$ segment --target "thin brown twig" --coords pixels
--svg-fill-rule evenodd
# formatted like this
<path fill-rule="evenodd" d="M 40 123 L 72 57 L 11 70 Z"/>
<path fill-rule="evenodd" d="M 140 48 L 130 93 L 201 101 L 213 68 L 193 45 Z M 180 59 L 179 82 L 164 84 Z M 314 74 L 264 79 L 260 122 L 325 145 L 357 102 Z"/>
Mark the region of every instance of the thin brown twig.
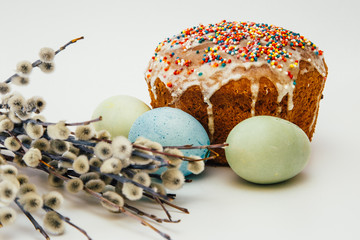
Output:
<path fill-rule="evenodd" d="M 186 149 L 210 149 L 219 148 L 223 148 L 229 145 L 228 143 L 223 143 L 219 144 L 204 145 L 200 146 L 187 145 L 179 146 L 163 146 L 163 148 L 169 148 Z"/>
<path fill-rule="evenodd" d="M 71 44 L 72 44 L 78 41 L 79 40 L 84 39 L 83 35 L 82 37 L 76 38 L 70 41 L 64 45 L 59 48 L 59 49 L 55 51 L 55 55 L 56 55 L 60 52 L 64 50 L 65 48 Z M 17 73 L 15 73 L 6 80 L 5 79 L 5 83 L 10 83 L 14 77 L 19 76 Z M 32 63 L 33 68 L 34 67 L 35 67 L 39 66 L 42 62 L 41 60 L 37 60 Z"/>
<path fill-rule="evenodd" d="M 170 214 L 163 204 L 157 196 L 154 196 L 155 201 L 161 206 L 168 218 L 169 222 L 173 222 Z"/>
<path fill-rule="evenodd" d="M 79 227 L 73 223 L 71 222 L 70 218 L 63 215 L 57 211 L 53 209 L 50 207 L 44 205 L 43 208 L 46 212 L 53 211 L 57 213 L 60 217 L 62 219 L 68 224 L 73 227 L 87 237 L 88 240 L 91 240 L 91 238 L 84 229 L 83 229 Z"/>
<path fill-rule="evenodd" d="M 198 159 L 190 157 L 173 154 L 155 150 L 156 149 L 149 148 L 135 144 L 134 143 L 131 145 L 135 148 L 163 155 L 172 157 L 179 158 L 185 161 L 202 161 L 211 160 L 216 158 L 220 155 L 210 149 L 223 148 L 229 145 L 228 143 L 216 144 L 197 146 L 190 145 L 176 146 L 163 146 L 163 148 L 167 148 L 188 149 L 207 149 L 216 155 L 204 158 L 202 158 Z M 90 140 L 93 140 L 98 142 L 103 141 L 111 144 L 113 142 L 110 140 L 105 139 L 101 139 L 94 137 Z"/>
<path fill-rule="evenodd" d="M 89 125 L 90 123 L 97 122 L 102 120 L 102 116 L 98 116 L 100 117 L 94 119 L 82 122 L 72 123 L 65 123 L 65 126 L 74 126 L 85 125 Z"/>
<path fill-rule="evenodd" d="M 189 214 L 189 213 L 188 209 L 180 207 L 174 204 L 169 201 L 162 199 L 160 199 L 161 202 L 170 206 L 183 212 L 187 214 Z M 149 198 L 154 199 L 152 195 L 149 194 L 144 192 L 143 195 Z"/>
<path fill-rule="evenodd" d="M 50 238 L 49 236 L 42 227 L 34 218 L 29 212 L 24 209 L 22 205 L 18 202 L 19 198 L 16 198 L 14 201 L 16 204 L 25 215 L 30 221 L 33 225 L 35 229 L 39 231 L 45 238 L 45 239 L 50 240 Z"/>
<path fill-rule="evenodd" d="M 96 198 L 97 198 L 101 201 L 106 202 L 106 204 L 109 204 L 119 209 L 119 211 L 125 214 L 126 215 L 134 218 L 141 222 L 141 224 L 150 228 L 159 234 L 166 239 L 171 240 L 171 237 L 167 234 L 162 232 L 149 223 L 145 220 L 138 216 L 126 210 L 124 209 L 126 208 L 120 207 L 120 206 L 113 203 L 107 199 L 101 196 L 100 194 L 93 191 L 92 190 L 85 187 L 84 186 L 84 191 L 85 191 Z"/>
<path fill-rule="evenodd" d="M 100 117 L 94 119 L 81 122 L 71 123 L 65 123 L 65 126 L 72 126 L 87 125 L 91 123 L 101 121 L 102 119 L 101 115 Z M 29 122 L 39 125 L 45 126 L 54 125 L 58 123 L 48 122 L 44 122 L 37 120 L 30 119 L 26 121 Z M 74 134 L 73 132 L 72 134 Z"/>
<path fill-rule="evenodd" d="M 129 209 L 130 210 L 134 212 L 140 216 L 144 216 L 149 218 L 155 221 L 160 223 L 165 222 L 177 223 L 181 221 L 179 220 L 175 220 L 177 221 L 172 220 L 170 221 L 167 219 L 159 218 L 155 215 L 146 213 L 139 209 L 133 206 L 129 205 L 125 203 L 124 206 L 124 207 Z"/>
<path fill-rule="evenodd" d="M 167 234 L 162 232 L 149 223 L 145 220 L 138 216 L 128 211 L 116 204 L 115 204 L 102 196 L 101 194 L 97 193 L 86 187 L 85 186 L 83 190 L 101 201 L 105 202 L 107 204 L 111 205 L 111 206 L 116 208 L 124 214 L 134 218 L 141 222 L 141 224 L 150 228 L 166 239 L 171 240 L 171 237 Z M 55 172 L 49 169 L 48 168 L 49 173 L 54 175 L 59 178 L 65 181 L 69 180 L 69 178 Z"/>
<path fill-rule="evenodd" d="M 73 39 L 64 45 L 60 47 L 56 52 L 55 50 L 55 54 L 57 54 L 62 51 L 68 46 L 72 44 L 78 42 L 76 41 L 84 39 L 84 36 L 83 36 Z"/>

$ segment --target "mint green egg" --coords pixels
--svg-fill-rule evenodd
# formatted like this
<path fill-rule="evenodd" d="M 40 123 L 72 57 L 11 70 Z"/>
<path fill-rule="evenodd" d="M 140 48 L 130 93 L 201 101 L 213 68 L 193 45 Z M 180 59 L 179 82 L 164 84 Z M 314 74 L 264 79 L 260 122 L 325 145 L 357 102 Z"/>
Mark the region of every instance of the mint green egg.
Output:
<path fill-rule="evenodd" d="M 110 133 L 112 137 L 119 136 L 123 136 L 128 137 L 129 132 L 131 127 L 137 118 L 145 112 L 150 110 L 149 106 L 140 100 L 134 97 L 125 95 L 117 95 L 106 99 L 99 104 L 93 113 L 92 118 L 96 118 L 102 115 L 102 120 L 93 124 L 93 125 L 97 131 L 102 130 L 106 130 Z"/>
<path fill-rule="evenodd" d="M 227 142 L 229 145 L 225 150 L 226 158 L 231 168 L 242 178 L 250 182 L 261 184 L 271 184 L 281 182 L 289 179 L 295 176 L 303 170 L 309 161 L 310 151 L 310 143 L 308 138 L 304 131 L 296 125 L 290 122 L 280 118 L 268 116 L 257 116 L 245 120 L 236 125 L 228 135 Z"/>

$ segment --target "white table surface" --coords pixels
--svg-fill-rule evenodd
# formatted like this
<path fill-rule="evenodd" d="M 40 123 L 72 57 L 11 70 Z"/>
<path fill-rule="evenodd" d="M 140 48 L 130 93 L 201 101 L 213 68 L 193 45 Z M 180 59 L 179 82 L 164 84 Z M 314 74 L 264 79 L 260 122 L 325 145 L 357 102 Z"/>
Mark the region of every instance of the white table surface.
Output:
<path fill-rule="evenodd" d="M 193 182 L 176 192 L 178 196 L 174 203 L 189 209 L 189 215 L 170 209 L 174 219 L 182 219 L 178 224 L 153 224 L 176 240 L 195 239 L 267 239 L 271 240 L 336 239 L 360 239 L 359 219 L 360 213 L 360 156 L 359 148 L 360 98 L 358 93 L 360 85 L 358 40 L 360 36 L 358 11 L 360 4 L 356 0 L 330 1 L 211 1 L 104 1 L 86 0 L 38 1 L 2 0 L 0 4 L 0 78 L 5 79 L 12 74 L 17 62 L 24 59 L 35 60 L 39 49 L 46 46 L 56 48 L 70 40 L 83 35 L 85 39 L 70 47 L 56 57 L 56 71 L 49 75 L 34 70 L 29 86 L 12 88 L 27 97 L 39 95 L 47 99 L 47 109 L 43 112 L 49 121 L 65 120 L 69 122 L 88 120 L 96 106 L 105 98 L 119 94 L 128 94 L 149 103 L 148 93 L 143 74 L 157 44 L 165 38 L 173 35 L 190 26 L 219 22 L 223 19 L 271 23 L 303 34 L 324 50 L 329 72 L 314 138 L 310 163 L 301 174 L 289 181 L 275 185 L 263 186 L 247 183 L 234 174 L 231 169 L 222 167 L 208 167 L 203 175 L 193 178 Z M 66 200 L 60 211 L 86 230 L 93 239 L 162 239 L 159 235 L 128 217 L 109 213 L 102 209 L 95 200 L 83 194 L 73 196 L 60 189 Z M 15 225 L 0 229 L 0 240 L 44 239 L 20 213 Z M 68 226 L 63 236 L 52 236 L 52 239 L 86 239 L 80 234 Z M 31 180 L 38 184 L 40 192 L 50 188 L 44 183 L 45 176 L 32 171 Z M 165 216 L 158 206 L 148 201 L 141 201 L 139 205 L 158 215 Z"/>

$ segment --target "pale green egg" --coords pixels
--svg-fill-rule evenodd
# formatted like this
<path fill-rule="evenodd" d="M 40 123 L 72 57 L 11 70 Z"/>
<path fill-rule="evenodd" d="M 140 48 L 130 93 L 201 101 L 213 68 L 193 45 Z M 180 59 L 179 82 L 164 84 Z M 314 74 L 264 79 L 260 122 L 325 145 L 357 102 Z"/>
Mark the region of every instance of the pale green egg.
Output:
<path fill-rule="evenodd" d="M 269 184 L 281 182 L 289 179 L 295 176 L 303 170 L 309 161 L 310 151 L 310 143 L 308 138 L 304 131 L 296 125 L 288 121 L 279 118 L 268 116 L 256 116 L 243 121 L 234 127 L 228 136 L 227 141 L 229 145 L 225 150 L 226 158 L 230 166 L 239 176 L 248 181 L 260 184 Z"/>
<path fill-rule="evenodd" d="M 102 130 L 106 130 L 110 133 L 112 137 L 119 136 L 123 136 L 128 137 L 129 132 L 131 127 L 137 118 L 144 113 L 149 110 L 150 110 L 149 106 L 140 100 L 134 97 L 125 95 L 117 95 L 109 98 L 100 103 L 94 111 L 92 117 L 95 118 L 102 116 L 102 120 L 93 124 L 97 131 Z"/>

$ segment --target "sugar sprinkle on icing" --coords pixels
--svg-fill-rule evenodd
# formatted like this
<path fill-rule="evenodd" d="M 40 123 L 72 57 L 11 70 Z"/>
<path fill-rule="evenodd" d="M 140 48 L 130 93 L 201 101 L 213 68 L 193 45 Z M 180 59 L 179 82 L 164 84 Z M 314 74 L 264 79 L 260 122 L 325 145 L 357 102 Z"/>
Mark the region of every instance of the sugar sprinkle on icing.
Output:
<path fill-rule="evenodd" d="M 323 60 L 323 52 L 313 42 L 299 34 L 270 24 L 247 22 L 229 22 L 224 20 L 216 24 L 200 25 L 185 29 L 178 34 L 159 43 L 151 60 L 148 69 L 145 74 L 146 79 L 149 83 L 156 99 L 155 79 L 160 79 L 167 87 L 172 95 L 174 102 L 189 86 L 199 85 L 205 100 L 208 105 L 208 112 L 212 112 L 210 99 L 213 93 L 231 80 L 238 80 L 244 76 L 252 82 L 252 115 L 255 115 L 255 105 L 257 97 L 257 87 L 262 73 L 273 82 L 277 89 L 279 95 L 278 102 L 286 95 L 288 95 L 288 111 L 293 108 L 292 97 L 299 71 L 300 60 L 306 61 L 316 68 L 320 74 L 326 77 L 326 72 Z M 273 77 L 266 75 L 267 73 L 259 71 L 250 73 L 246 70 L 256 67 L 260 68 L 265 65 L 273 72 Z M 209 115 L 209 123 L 212 122 Z M 209 125 L 210 134 L 212 132 Z"/>

